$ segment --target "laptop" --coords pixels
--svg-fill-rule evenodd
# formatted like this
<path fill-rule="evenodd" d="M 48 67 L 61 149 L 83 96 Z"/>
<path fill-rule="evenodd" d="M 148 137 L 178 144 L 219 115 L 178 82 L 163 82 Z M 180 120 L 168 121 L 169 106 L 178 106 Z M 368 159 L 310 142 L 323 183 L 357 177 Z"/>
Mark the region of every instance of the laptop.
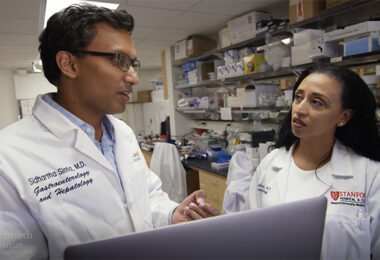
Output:
<path fill-rule="evenodd" d="M 319 259 L 320 255 L 323 233 L 327 201 L 325 197 L 318 197 L 265 208 L 209 218 L 133 234 L 67 247 L 64 253 L 65 259 L 206 259 L 210 258 L 219 259 L 236 259 L 240 258 L 249 259 L 273 258 L 278 259 Z"/>

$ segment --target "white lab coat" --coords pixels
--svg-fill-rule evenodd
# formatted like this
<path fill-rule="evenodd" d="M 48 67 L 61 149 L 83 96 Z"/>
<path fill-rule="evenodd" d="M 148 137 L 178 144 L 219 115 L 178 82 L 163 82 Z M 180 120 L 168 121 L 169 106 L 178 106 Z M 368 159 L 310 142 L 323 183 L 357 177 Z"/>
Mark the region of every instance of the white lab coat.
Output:
<path fill-rule="evenodd" d="M 228 173 L 226 181 L 227 186 L 224 195 L 222 211 L 223 214 L 227 214 L 237 212 L 243 210 L 248 196 L 249 188 L 250 184 L 254 171 L 254 166 L 253 161 L 249 159 L 245 153 L 240 151 L 236 151 L 233 155 L 230 162 Z"/>
<path fill-rule="evenodd" d="M 320 182 L 314 190 L 310 190 L 310 196 L 317 196 L 324 195 L 328 201 L 321 257 L 325 259 L 369 259 L 372 252 L 374 259 L 380 259 L 380 163 L 358 155 L 336 140 L 330 162 L 326 166 L 326 174 L 319 177 L 330 186 Z M 297 190 L 287 190 L 287 182 L 294 146 L 287 152 L 284 147 L 273 151 L 265 157 L 258 167 L 251 182 L 247 208 L 256 209 L 289 202 L 285 198 L 288 193 L 297 194 Z"/>
<path fill-rule="evenodd" d="M 115 131 L 115 156 L 120 174 L 120 178 L 107 160 L 97 148 L 91 139 L 79 128 L 47 103 L 39 96 L 34 107 L 32 116 L 24 118 L 0 132 L 0 259 L 18 258 L 16 259 L 41 258 L 61 259 L 65 248 L 69 245 L 94 240 L 107 238 L 133 232 L 145 231 L 155 227 L 169 225 L 169 213 L 177 204 L 169 199 L 166 193 L 161 190 L 161 181 L 147 166 L 132 130 L 121 121 L 109 116 Z"/>
<path fill-rule="evenodd" d="M 186 179 L 186 171 L 183 166 L 178 152 L 176 146 L 169 143 L 165 143 L 159 142 L 155 144 L 154 149 L 151 160 L 150 166 L 151 170 L 159 176 L 162 182 L 162 190 L 166 192 L 169 196 L 169 198 L 179 203 L 186 198 L 187 194 Z"/>

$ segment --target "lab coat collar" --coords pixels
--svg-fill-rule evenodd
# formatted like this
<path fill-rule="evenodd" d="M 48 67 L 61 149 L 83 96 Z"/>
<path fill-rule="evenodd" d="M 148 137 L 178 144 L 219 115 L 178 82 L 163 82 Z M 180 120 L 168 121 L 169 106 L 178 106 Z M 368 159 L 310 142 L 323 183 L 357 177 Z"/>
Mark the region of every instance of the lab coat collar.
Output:
<path fill-rule="evenodd" d="M 329 169 L 328 171 L 330 176 L 326 178 L 331 179 L 332 176 L 349 177 L 353 177 L 352 167 L 350 158 L 349 154 L 350 154 L 349 148 L 345 146 L 338 140 L 336 140 L 334 145 L 332 154 L 331 159 L 329 163 Z M 290 149 L 287 153 L 279 153 L 279 154 L 272 164 L 272 169 L 276 171 L 283 169 L 288 168 L 291 161 L 295 146 L 295 144 L 293 144 Z M 281 148 L 284 149 L 286 148 Z"/>
<path fill-rule="evenodd" d="M 91 139 L 76 125 L 55 109 L 43 100 L 43 95 L 39 95 L 33 108 L 33 116 L 53 134 L 60 139 L 64 139 L 81 152 L 94 160 L 110 171 L 114 172 L 114 170 L 108 161 L 98 149 Z"/>
<path fill-rule="evenodd" d="M 348 177 L 353 177 L 353 175 L 352 168 L 353 170 L 352 163 L 350 157 L 350 149 L 344 145 L 338 140 L 336 140 L 333 150 L 332 155 L 330 162 L 331 171 L 333 175 L 337 176 Z"/>

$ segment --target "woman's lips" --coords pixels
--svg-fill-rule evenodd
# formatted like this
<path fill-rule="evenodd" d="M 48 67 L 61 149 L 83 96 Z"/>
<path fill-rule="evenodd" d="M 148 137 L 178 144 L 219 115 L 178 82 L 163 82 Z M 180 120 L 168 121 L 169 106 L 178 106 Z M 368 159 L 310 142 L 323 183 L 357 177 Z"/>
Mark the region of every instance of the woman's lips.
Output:
<path fill-rule="evenodd" d="M 296 128 L 301 128 L 306 126 L 306 124 L 301 120 L 297 118 L 294 118 L 292 121 L 293 126 Z"/>

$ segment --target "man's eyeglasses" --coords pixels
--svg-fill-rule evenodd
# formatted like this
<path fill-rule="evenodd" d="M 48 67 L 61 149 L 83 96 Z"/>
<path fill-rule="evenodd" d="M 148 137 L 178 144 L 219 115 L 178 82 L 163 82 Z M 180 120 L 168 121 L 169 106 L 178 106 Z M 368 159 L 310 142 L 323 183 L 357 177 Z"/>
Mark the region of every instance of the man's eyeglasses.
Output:
<path fill-rule="evenodd" d="M 82 53 L 97 56 L 113 57 L 113 58 L 117 65 L 119 69 L 125 72 L 126 72 L 130 69 L 131 65 L 137 74 L 140 68 L 140 62 L 137 58 L 132 60 L 127 54 L 121 53 L 111 53 L 101 52 L 82 50 L 76 50 L 78 51 L 74 51 L 74 53 Z"/>

